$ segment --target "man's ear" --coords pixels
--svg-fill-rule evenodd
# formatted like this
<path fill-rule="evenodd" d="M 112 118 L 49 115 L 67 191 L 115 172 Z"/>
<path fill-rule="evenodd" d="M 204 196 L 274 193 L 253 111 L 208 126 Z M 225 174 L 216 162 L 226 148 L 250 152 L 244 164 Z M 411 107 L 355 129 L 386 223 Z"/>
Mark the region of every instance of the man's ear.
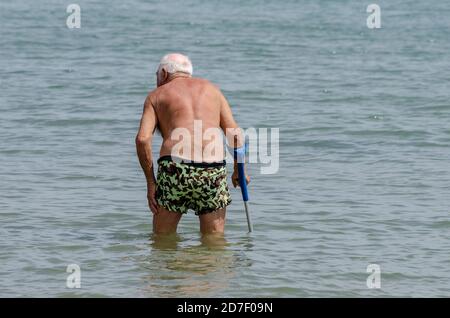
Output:
<path fill-rule="evenodd" d="M 163 81 L 163 83 L 166 82 L 167 79 L 169 74 L 168 73 L 164 68 L 161 70 L 162 83 Z"/>

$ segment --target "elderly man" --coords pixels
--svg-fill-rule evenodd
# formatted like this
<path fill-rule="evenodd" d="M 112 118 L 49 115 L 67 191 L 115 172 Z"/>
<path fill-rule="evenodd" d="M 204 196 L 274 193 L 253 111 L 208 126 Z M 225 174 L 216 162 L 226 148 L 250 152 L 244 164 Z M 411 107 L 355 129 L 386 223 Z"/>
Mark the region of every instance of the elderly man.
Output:
<path fill-rule="evenodd" d="M 232 203 L 228 189 L 223 147 L 214 151 L 205 151 L 211 141 L 195 138 L 196 125 L 201 124 L 201 133 L 213 129 L 222 129 L 226 134 L 228 129 L 238 129 L 229 105 L 225 98 L 218 88 L 206 80 L 192 77 L 192 65 L 188 57 L 180 54 L 168 54 L 161 59 L 157 72 L 157 88 L 149 93 L 145 101 L 139 131 L 136 137 L 136 145 L 138 157 L 147 181 L 147 195 L 149 206 L 153 214 L 153 229 L 155 233 L 166 234 L 175 232 L 181 216 L 189 209 L 199 215 L 201 233 L 206 234 L 224 232 L 226 206 Z M 158 161 L 158 175 L 156 180 L 154 174 L 151 150 L 152 136 L 157 127 L 161 133 L 163 140 Z M 192 136 L 181 136 L 189 145 L 182 152 L 181 157 L 175 150 L 180 141 L 180 130 Z M 233 138 L 233 148 L 242 147 L 242 138 Z M 236 161 L 232 180 L 235 187 L 238 183 Z M 201 153 L 201 160 L 195 155 Z M 250 179 L 246 175 L 247 183 Z"/>

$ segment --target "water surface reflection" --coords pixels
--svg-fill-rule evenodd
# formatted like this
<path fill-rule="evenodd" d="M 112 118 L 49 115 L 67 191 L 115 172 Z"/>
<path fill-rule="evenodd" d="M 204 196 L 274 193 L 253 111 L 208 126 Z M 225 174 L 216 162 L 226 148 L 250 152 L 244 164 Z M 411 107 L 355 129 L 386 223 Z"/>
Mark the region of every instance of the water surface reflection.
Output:
<path fill-rule="evenodd" d="M 144 292 L 147 296 L 160 297 L 209 297 L 220 296 L 221 292 L 229 287 L 229 282 L 235 275 L 238 257 L 230 244 L 223 235 L 214 235 L 202 236 L 196 239 L 187 239 L 177 234 L 171 235 L 154 235 L 150 236 L 150 248 L 149 253 L 142 265 L 148 269 L 148 274 L 143 277 L 145 284 Z"/>

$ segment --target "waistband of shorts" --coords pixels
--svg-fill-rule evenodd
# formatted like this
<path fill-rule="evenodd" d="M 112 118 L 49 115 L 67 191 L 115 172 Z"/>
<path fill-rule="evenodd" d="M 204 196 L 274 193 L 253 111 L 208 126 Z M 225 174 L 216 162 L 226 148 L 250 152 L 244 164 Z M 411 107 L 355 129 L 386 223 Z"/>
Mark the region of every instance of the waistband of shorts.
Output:
<path fill-rule="evenodd" d="M 217 162 L 197 162 L 190 160 L 172 156 L 168 155 L 159 158 L 157 162 L 160 163 L 163 161 L 173 162 L 175 163 L 184 164 L 190 166 L 203 168 L 218 167 L 222 167 L 226 166 L 226 161 L 224 160 Z"/>

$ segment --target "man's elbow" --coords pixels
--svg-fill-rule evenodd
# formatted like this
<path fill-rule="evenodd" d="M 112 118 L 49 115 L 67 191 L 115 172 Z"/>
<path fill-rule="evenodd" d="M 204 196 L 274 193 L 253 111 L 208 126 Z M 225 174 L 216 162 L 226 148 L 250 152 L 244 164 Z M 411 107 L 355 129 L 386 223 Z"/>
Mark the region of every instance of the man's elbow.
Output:
<path fill-rule="evenodd" d="M 135 139 L 135 142 L 137 146 L 141 146 L 144 145 L 149 144 L 151 138 L 147 137 L 148 136 L 143 136 L 138 134 Z"/>

